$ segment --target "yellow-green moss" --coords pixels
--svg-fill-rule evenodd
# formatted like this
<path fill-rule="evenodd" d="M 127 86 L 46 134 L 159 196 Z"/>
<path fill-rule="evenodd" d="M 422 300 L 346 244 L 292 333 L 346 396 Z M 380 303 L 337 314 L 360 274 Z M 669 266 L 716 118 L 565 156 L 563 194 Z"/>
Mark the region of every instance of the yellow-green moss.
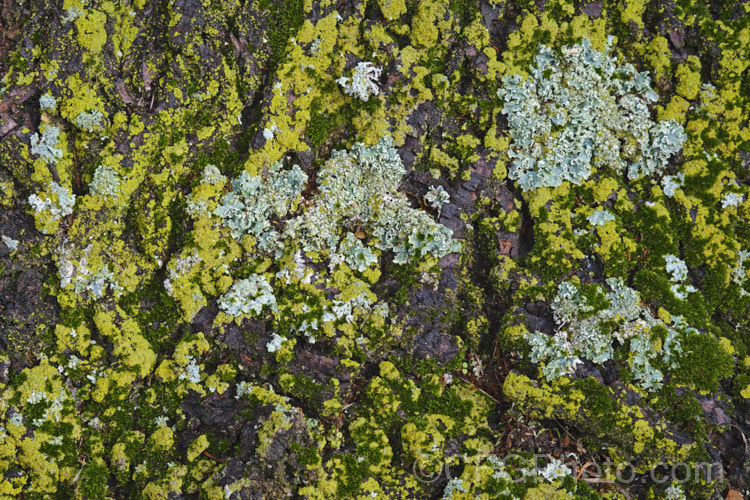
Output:
<path fill-rule="evenodd" d="M 679 95 L 688 100 L 692 100 L 696 99 L 701 89 L 701 63 L 697 56 L 692 55 L 688 57 L 686 62 L 681 64 L 677 67 L 676 74 L 677 81 L 676 90 Z"/>
<path fill-rule="evenodd" d="M 103 47 L 107 40 L 107 33 L 105 27 L 107 20 L 107 15 L 103 12 L 93 9 L 91 9 L 75 20 L 75 24 L 77 32 L 77 40 L 80 46 L 85 49 L 94 53 L 99 53 Z"/>

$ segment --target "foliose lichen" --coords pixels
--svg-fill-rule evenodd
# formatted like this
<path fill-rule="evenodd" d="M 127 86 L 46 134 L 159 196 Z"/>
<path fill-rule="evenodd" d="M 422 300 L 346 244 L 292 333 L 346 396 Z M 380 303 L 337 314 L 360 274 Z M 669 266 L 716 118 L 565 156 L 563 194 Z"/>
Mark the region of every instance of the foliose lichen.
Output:
<path fill-rule="evenodd" d="M 436 187 L 430 187 L 430 188 L 425 196 L 425 201 L 431 206 L 437 210 L 438 210 L 439 215 L 442 210 L 443 205 L 450 202 L 450 196 L 440 184 Z"/>
<path fill-rule="evenodd" d="M 90 184 L 91 193 L 97 196 L 113 198 L 116 198 L 118 194 L 118 189 L 122 181 L 116 171 L 111 167 L 107 165 L 99 165 L 96 169 L 92 180 Z"/>
<path fill-rule="evenodd" d="M 591 48 L 589 40 L 585 37 L 580 44 L 563 47 L 560 55 L 542 44 L 526 79 L 519 74 L 505 75 L 498 95 L 504 102 L 503 113 L 508 116 L 512 141 L 508 154 L 512 161 L 507 175 L 525 191 L 545 187 L 558 187 L 566 180 L 577 185 L 589 178 L 595 169 L 610 169 L 628 176 L 632 180 L 657 173 L 665 168 L 670 157 L 679 151 L 686 139 L 682 126 L 672 120 L 657 122 L 652 121 L 649 106 L 657 101 L 658 96 L 651 88 L 648 73 L 636 71 L 632 64 L 617 65 L 614 57 L 609 56 L 609 48 L 603 53 Z"/>
<path fill-rule="evenodd" d="M 251 275 L 250 277 L 240 280 L 233 284 L 229 291 L 219 299 L 218 306 L 228 314 L 234 316 L 238 316 L 243 314 L 258 315 L 266 307 L 272 310 L 276 310 L 276 299 L 273 293 L 273 289 L 264 276 L 260 275 Z"/>
<path fill-rule="evenodd" d="M 220 206 L 214 211 L 231 230 L 232 236 L 239 239 L 245 234 L 250 234 L 257 238 L 259 247 L 264 250 L 277 250 L 279 234 L 272 226 L 272 219 L 284 217 L 293 207 L 305 186 L 307 175 L 295 164 L 290 171 L 282 171 L 278 163 L 270 168 L 268 177 L 250 175 L 244 170 L 238 178 L 232 181 L 233 190 L 225 195 Z M 208 181 L 213 178 L 219 179 L 214 175 L 209 175 Z"/>
<path fill-rule="evenodd" d="M 98 130 L 102 130 L 104 126 L 105 118 L 104 114 L 99 110 L 95 109 L 96 110 L 86 111 L 82 112 L 75 117 L 74 122 L 79 128 L 89 133 Z"/>
<path fill-rule="evenodd" d="M 395 254 L 393 261 L 397 263 L 405 263 L 416 257 L 431 255 L 438 258 L 458 250 L 459 243 L 452 239 L 452 230 L 435 222 L 426 212 L 412 209 L 405 196 L 397 191 L 398 184 L 406 170 L 389 138 L 384 138 L 376 146 L 368 147 L 361 143 L 355 144 L 351 151 L 334 151 L 318 177 L 319 193 L 314 203 L 303 215 L 289 222 L 284 235 L 295 237 L 305 251 L 336 253 L 342 229 L 355 232 L 369 231 L 375 239 L 375 247 L 384 250 L 393 250 Z"/>
<path fill-rule="evenodd" d="M 371 95 L 378 95 L 380 91 L 377 82 L 382 70 L 370 62 L 359 62 L 355 68 L 351 78 L 343 76 L 335 81 L 342 86 L 346 94 L 354 96 L 367 103 Z"/>
<path fill-rule="evenodd" d="M 615 344 L 628 347 L 627 361 L 634 377 L 644 389 L 654 389 L 662 386 L 663 373 L 658 367 L 677 368 L 681 351 L 681 333 L 694 330 L 687 326 L 682 318 L 673 315 L 671 326 L 654 317 L 640 304 L 639 293 L 624 285 L 620 279 L 608 279 L 609 292 L 599 285 L 589 285 L 585 292 L 569 281 L 560 284 L 552 305 L 558 329 L 551 337 L 537 331 L 524 336 L 531 347 L 530 358 L 535 363 L 543 362 L 541 370 L 547 380 L 553 380 L 563 375 L 572 374 L 584 358 L 598 365 L 615 358 Z M 661 343 L 661 349 L 654 349 L 655 341 Z"/>
<path fill-rule="evenodd" d="M 47 187 L 45 192 L 40 194 L 31 194 L 28 199 L 29 205 L 34 209 L 34 213 L 38 229 L 43 232 L 48 234 L 57 229 L 57 223 L 60 219 L 73 213 L 73 208 L 75 204 L 76 195 L 71 193 L 67 187 L 64 187 L 55 182 L 51 182 Z"/>
<path fill-rule="evenodd" d="M 41 96 L 39 100 L 40 109 L 43 111 L 51 111 L 55 109 L 57 104 L 56 100 L 50 93 L 46 93 Z"/>
<path fill-rule="evenodd" d="M 59 128 L 51 125 L 47 125 L 42 132 L 41 137 L 37 132 L 31 138 L 31 153 L 38 155 L 48 163 L 55 163 L 63 157 L 62 149 L 56 147 L 59 140 Z"/>

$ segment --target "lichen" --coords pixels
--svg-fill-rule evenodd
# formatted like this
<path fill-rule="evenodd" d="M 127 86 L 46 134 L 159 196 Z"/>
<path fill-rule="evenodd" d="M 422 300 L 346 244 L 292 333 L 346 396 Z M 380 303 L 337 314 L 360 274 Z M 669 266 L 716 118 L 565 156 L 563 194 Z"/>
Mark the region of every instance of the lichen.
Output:
<path fill-rule="evenodd" d="M 579 185 L 597 169 L 610 168 L 627 175 L 632 180 L 664 170 L 671 155 L 679 151 L 686 138 L 681 126 L 673 121 L 655 123 L 651 120 L 647 104 L 655 102 L 659 97 L 650 87 L 649 74 L 636 71 L 632 65 L 617 66 L 614 58 L 608 55 L 610 46 L 602 53 L 593 49 L 587 37 L 580 44 L 562 47 L 562 56 L 557 55 L 547 46 L 540 47 L 529 77 L 525 80 L 519 75 L 505 75 L 498 95 L 505 103 L 502 113 L 507 114 L 513 140 L 508 154 L 512 161 L 508 174 L 526 192 L 543 186 L 558 187 L 564 180 Z"/>
<path fill-rule="evenodd" d="M 43 129 L 41 138 L 37 132 L 32 136 L 30 141 L 31 145 L 31 153 L 38 155 L 48 163 L 56 163 L 63 155 L 61 149 L 56 147 L 58 143 L 59 128 L 49 125 Z"/>
<path fill-rule="evenodd" d="M 347 95 L 352 95 L 365 102 L 369 100 L 370 95 L 378 95 L 380 91 L 378 84 L 378 80 L 382 70 L 369 62 L 359 62 L 350 78 L 343 76 L 335 81 L 341 86 Z"/>
<path fill-rule="evenodd" d="M 375 239 L 375 247 L 384 250 L 394 250 L 394 263 L 404 263 L 416 258 L 429 256 L 441 257 L 458 250 L 458 243 L 451 238 L 452 233 L 448 228 L 436 223 L 426 214 L 411 208 L 403 195 L 396 191 L 398 183 L 405 171 L 400 159 L 387 137 L 377 145 L 369 148 L 360 143 L 355 146 L 351 153 L 344 151 L 334 151 L 331 158 L 318 176 L 320 195 L 313 206 L 302 216 L 289 222 L 285 234 L 296 238 L 306 252 L 335 252 L 340 239 L 339 232 L 341 227 L 357 233 L 368 229 Z"/>
<path fill-rule="evenodd" d="M 107 165 L 99 165 L 96 169 L 90 185 L 91 194 L 103 197 L 116 198 L 118 194 L 118 189 L 120 185 L 121 181 L 116 171 L 111 167 Z"/>
<path fill-rule="evenodd" d="M 47 188 L 46 192 L 40 195 L 36 194 L 29 195 L 28 204 L 33 208 L 37 229 L 45 233 L 49 234 L 55 231 L 58 227 L 58 223 L 62 218 L 72 214 L 75 203 L 76 195 L 71 193 L 69 189 L 60 185 L 53 181 Z"/>
<path fill-rule="evenodd" d="M 236 179 L 232 181 L 233 191 L 225 195 L 220 206 L 215 209 L 214 214 L 220 216 L 224 222 L 231 230 L 232 236 L 239 239 L 245 234 L 251 234 L 256 237 L 260 248 L 266 250 L 275 250 L 279 236 L 278 232 L 271 227 L 272 217 L 283 217 L 293 208 L 304 187 L 307 177 L 296 165 L 289 171 L 278 172 L 281 166 L 277 164 L 270 169 L 270 177 L 266 180 L 259 176 L 251 176 L 245 171 Z"/>
<path fill-rule="evenodd" d="M 220 308 L 230 315 L 237 316 L 244 314 L 258 315 L 266 307 L 272 310 L 276 310 L 276 299 L 273 294 L 273 290 L 264 276 L 256 275 L 251 275 L 249 278 L 243 279 L 233 284 L 229 291 L 219 299 L 218 303 Z"/>

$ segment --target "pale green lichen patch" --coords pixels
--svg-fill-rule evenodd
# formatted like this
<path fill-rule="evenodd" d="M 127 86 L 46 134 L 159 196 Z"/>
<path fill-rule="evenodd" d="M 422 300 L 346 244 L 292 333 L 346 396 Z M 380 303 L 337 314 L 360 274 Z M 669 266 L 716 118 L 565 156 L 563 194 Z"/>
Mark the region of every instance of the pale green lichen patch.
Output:
<path fill-rule="evenodd" d="M 244 234 L 250 234 L 257 238 L 260 250 L 275 251 L 278 244 L 279 234 L 271 226 L 271 219 L 284 217 L 295 206 L 307 180 L 307 176 L 296 164 L 288 171 L 280 171 L 280 165 L 277 164 L 270 168 L 267 180 L 260 176 L 251 176 L 245 171 L 232 182 L 233 191 L 224 196 L 221 204 L 214 210 L 214 214 L 222 218 L 224 225 L 229 227 L 234 238 L 241 239 Z"/>
<path fill-rule="evenodd" d="M 552 305 L 558 329 L 552 338 L 538 332 L 525 335 L 531 347 L 531 358 L 534 363 L 544 361 L 542 370 L 548 381 L 565 374 L 572 374 L 582 358 L 600 364 L 614 358 L 613 342 L 629 348 L 628 361 L 633 376 L 645 390 L 662 387 L 663 373 L 657 366 L 669 369 L 678 368 L 682 352 L 681 334 L 698 333 L 684 322 L 684 317 L 672 316 L 672 325 L 667 325 L 653 317 L 639 305 L 640 297 L 636 291 L 624 285 L 621 280 L 611 279 L 606 283 L 611 290 L 607 293 L 600 287 L 590 286 L 580 290 L 571 282 L 561 282 Z M 657 329 L 661 335 L 656 334 Z"/>
<path fill-rule="evenodd" d="M 258 315 L 265 308 L 276 310 L 276 300 L 273 294 L 273 290 L 265 277 L 258 275 L 251 275 L 250 277 L 239 281 L 233 284 L 229 291 L 219 299 L 218 303 L 220 308 L 228 314 L 232 316 L 238 316 L 243 314 Z"/>
<path fill-rule="evenodd" d="M 370 231 L 375 239 L 375 247 L 384 250 L 391 250 L 395 253 L 394 262 L 401 264 L 417 258 L 431 256 L 442 257 L 459 249 L 458 243 L 452 240 L 450 230 L 436 223 L 423 212 L 413 210 L 408 204 L 404 196 L 396 191 L 397 184 L 406 171 L 390 141 L 385 139 L 369 149 L 362 144 L 356 144 L 352 152 L 336 151 L 318 176 L 320 194 L 312 208 L 301 217 L 290 221 L 286 231 L 287 238 L 292 235 L 299 240 L 304 251 L 334 253 L 341 238 L 339 232 L 341 227 L 357 232 Z"/>
<path fill-rule="evenodd" d="M 519 75 L 506 75 L 498 95 L 505 103 L 502 113 L 507 114 L 513 140 L 508 154 L 512 159 L 509 175 L 526 192 L 543 186 L 557 187 L 565 180 L 577 185 L 590 176 L 594 169 L 610 168 L 626 175 L 632 180 L 664 170 L 670 156 L 679 151 L 686 138 L 680 125 L 672 121 L 655 123 L 650 119 L 648 105 L 659 98 L 651 88 L 648 75 L 636 71 L 632 65 L 617 66 L 614 58 L 608 55 L 609 47 L 602 53 L 592 49 L 588 38 L 584 38 L 581 44 L 562 47 L 562 55 L 558 55 L 548 47 L 541 45 L 528 78 L 524 79 Z"/>
<path fill-rule="evenodd" d="M 56 163 L 62 156 L 62 150 L 57 147 L 58 141 L 59 129 L 54 126 L 46 126 L 40 137 L 36 132 L 31 138 L 31 153 L 39 156 L 49 163 Z"/>
<path fill-rule="evenodd" d="M 63 218 L 72 214 L 76 196 L 70 192 L 70 189 L 59 185 L 54 181 L 47 187 L 47 191 L 41 195 L 35 194 L 30 195 L 28 199 L 29 204 L 33 210 L 37 229 L 44 233 L 50 234 L 57 230 L 59 221 Z"/>
<path fill-rule="evenodd" d="M 116 198 L 118 194 L 118 189 L 120 185 L 121 181 L 116 171 L 111 167 L 107 165 L 100 165 L 95 170 L 93 179 L 89 186 L 92 195 L 103 197 Z"/>

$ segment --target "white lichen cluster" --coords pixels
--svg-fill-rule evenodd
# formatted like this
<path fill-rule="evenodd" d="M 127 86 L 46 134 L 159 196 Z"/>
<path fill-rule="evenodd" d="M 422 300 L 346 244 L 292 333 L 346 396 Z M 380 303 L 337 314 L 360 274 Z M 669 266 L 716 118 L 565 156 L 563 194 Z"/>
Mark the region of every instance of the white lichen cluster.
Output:
<path fill-rule="evenodd" d="M 236 384 L 236 392 L 235 399 L 239 399 L 251 394 L 253 390 L 254 386 L 253 384 L 245 381 L 242 381 Z"/>
<path fill-rule="evenodd" d="M 673 283 L 670 288 L 671 292 L 678 298 L 682 300 L 686 299 L 688 293 L 696 292 L 697 290 L 691 285 L 685 285 L 684 282 L 687 278 L 688 274 L 687 264 L 676 256 L 671 254 L 665 255 L 666 271 L 671 274 L 670 281 Z"/>
<path fill-rule="evenodd" d="M 57 104 L 56 100 L 51 94 L 47 93 L 41 96 L 39 100 L 40 109 L 43 111 L 51 111 L 55 109 Z"/>
<path fill-rule="evenodd" d="M 662 182 L 662 188 L 665 196 L 669 197 L 673 197 L 675 194 L 677 189 L 682 187 L 684 183 L 685 177 L 685 173 L 680 172 L 675 175 L 668 175 L 663 177 Z"/>
<path fill-rule="evenodd" d="M 359 62 L 355 68 L 351 78 L 343 76 L 335 81 L 343 87 L 344 92 L 348 95 L 352 95 L 366 102 L 369 100 L 370 95 L 379 95 L 379 88 L 376 81 L 380 78 L 382 69 L 374 66 L 372 62 Z"/>
<path fill-rule="evenodd" d="M 452 239 L 452 231 L 436 222 L 428 213 L 411 208 L 405 196 L 396 190 L 406 171 L 389 137 L 369 148 L 358 142 L 350 151 L 334 151 L 317 176 L 319 194 L 305 201 L 309 208 L 301 215 L 287 219 L 281 233 L 272 222 L 281 220 L 297 207 L 308 176 L 296 165 L 286 172 L 277 164 L 272 166 L 266 176 L 252 176 L 245 172 L 232 182 L 232 191 L 224 196 L 220 205 L 214 212 L 230 230 L 233 237 L 239 239 L 248 233 L 256 238 L 259 250 L 275 252 L 278 258 L 286 248 L 302 249 L 306 253 L 321 253 L 330 257 L 332 264 L 344 262 L 361 272 L 377 261 L 377 254 L 361 240 L 367 237 L 375 249 L 395 251 L 394 263 L 403 263 L 429 255 L 440 258 L 459 249 L 459 244 Z M 437 190 L 435 200 L 441 204 L 447 201 L 447 193 Z"/>
<path fill-rule="evenodd" d="M 276 308 L 276 299 L 273 293 L 273 289 L 264 276 L 255 274 L 247 278 L 242 279 L 233 284 L 227 293 L 220 297 L 218 302 L 219 308 L 231 316 L 249 315 L 254 316 L 258 316 L 265 307 L 275 312 Z"/>
<path fill-rule="evenodd" d="M 737 259 L 735 268 L 732 272 L 732 281 L 739 286 L 739 291 L 741 296 L 750 296 L 750 293 L 744 287 L 747 282 L 750 278 L 750 250 L 741 250 L 737 252 Z"/>
<path fill-rule="evenodd" d="M 6 246 L 13 251 L 17 251 L 18 249 L 19 241 L 9 237 L 3 234 L 4 235 L 0 235 L 0 239 L 3 243 Z"/>
<path fill-rule="evenodd" d="M 123 289 L 117 282 L 113 273 L 106 265 L 92 272 L 88 266 L 88 256 L 92 250 L 92 245 L 87 246 L 77 261 L 72 257 L 70 248 L 63 243 L 58 249 L 58 274 L 60 278 L 60 288 L 65 289 L 72 285 L 72 290 L 80 296 L 86 295 L 95 300 L 104 297 L 107 291 L 111 291 L 116 297 L 120 295 Z"/>
<path fill-rule="evenodd" d="M 271 122 L 270 127 L 264 128 L 263 131 L 263 135 L 266 140 L 266 141 L 270 141 L 274 138 L 276 133 L 280 130 L 275 122 Z"/>
<path fill-rule="evenodd" d="M 665 490 L 666 500 L 686 500 L 685 492 L 680 485 L 672 485 Z"/>
<path fill-rule="evenodd" d="M 736 207 L 744 202 L 744 195 L 738 193 L 732 192 L 728 192 L 723 195 L 721 202 L 723 210 L 729 207 Z"/>
<path fill-rule="evenodd" d="M 464 487 L 463 480 L 459 478 L 452 478 L 446 485 L 443 493 L 442 500 L 449 500 L 453 499 L 454 494 L 459 493 L 466 493 L 467 489 Z"/>
<path fill-rule="evenodd" d="M 666 271 L 672 274 L 671 281 L 678 283 L 684 281 L 687 277 L 688 270 L 685 262 L 680 259 L 676 256 L 668 253 L 665 257 L 666 267 Z"/>
<path fill-rule="evenodd" d="M 390 138 L 383 138 L 378 145 L 367 147 L 360 143 L 355 144 L 351 151 L 334 151 L 318 176 L 320 194 L 314 199 L 314 204 L 307 212 L 288 223 L 286 234 L 300 242 L 305 252 L 326 252 L 332 255 L 337 253 L 342 231 L 367 232 L 374 238 L 374 247 L 383 250 L 391 250 L 395 252 L 394 263 L 403 263 L 429 255 L 440 258 L 459 249 L 459 245 L 452 237 L 452 231 L 436 222 L 424 211 L 413 209 L 404 195 L 397 191 L 398 183 L 406 171 L 396 150 L 392 147 Z M 370 256 L 362 256 L 366 261 Z"/>
<path fill-rule="evenodd" d="M 604 226 L 607 222 L 615 220 L 615 216 L 606 210 L 601 209 L 597 209 L 588 216 L 587 219 L 591 225 L 596 226 Z"/>
<path fill-rule="evenodd" d="M 267 352 L 272 353 L 279 351 L 282 348 L 283 344 L 287 339 L 286 337 L 280 336 L 276 333 L 273 333 L 272 340 L 266 344 Z"/>
<path fill-rule="evenodd" d="M 443 492 L 443 499 L 454 498 L 455 492 L 468 493 L 468 495 L 461 495 L 460 498 L 480 498 L 479 492 L 476 488 L 479 484 L 476 479 L 480 474 L 489 476 L 494 482 L 493 498 L 506 498 L 510 500 L 522 500 L 510 490 L 518 491 L 516 487 L 520 484 L 526 485 L 529 491 L 535 486 L 543 484 L 553 484 L 560 485 L 566 477 L 574 476 L 572 468 L 559 459 L 553 458 L 545 465 L 538 462 L 538 456 L 531 458 L 523 458 L 519 455 L 512 454 L 502 460 L 494 455 L 490 455 L 481 463 L 477 464 L 475 469 L 471 469 L 471 475 L 464 474 L 448 482 Z M 559 498 L 573 498 L 567 493 L 563 493 Z M 558 491 L 565 489 L 557 487 Z"/>
<path fill-rule="evenodd" d="M 38 133 L 33 134 L 30 141 L 31 147 L 31 153 L 38 155 L 48 163 L 57 163 L 58 160 L 62 158 L 63 154 L 61 149 L 56 147 L 59 140 L 59 128 L 49 125 L 42 131 L 41 137 Z"/>
<path fill-rule="evenodd" d="M 208 184 L 215 185 L 223 184 L 227 179 L 214 164 L 207 164 L 204 168 L 201 181 Z"/>
<path fill-rule="evenodd" d="M 341 242 L 339 246 L 338 254 L 342 260 L 346 262 L 348 266 L 360 272 L 362 272 L 378 261 L 378 259 L 374 252 L 363 244 L 360 240 L 355 237 L 353 233 L 349 232 Z M 335 263 L 333 257 L 331 261 Z"/>
<path fill-rule="evenodd" d="M 544 478 L 548 482 L 554 482 L 555 480 L 563 478 L 572 474 L 571 468 L 564 464 L 559 459 L 553 458 L 544 468 L 543 468 L 538 471 L 539 475 Z"/>
<path fill-rule="evenodd" d="M 53 220 L 57 220 L 68 215 L 72 214 L 76 196 L 70 192 L 68 188 L 61 186 L 55 182 L 51 182 L 47 187 L 46 193 L 29 195 L 28 202 L 37 214 L 44 212 Z"/>
<path fill-rule="evenodd" d="M 293 269 L 286 267 L 276 273 L 276 278 L 283 279 L 283 283 L 290 284 L 295 278 L 299 279 L 301 283 L 310 284 L 315 276 L 315 274 L 307 265 L 301 251 L 297 250 L 293 255 L 293 259 L 294 265 Z"/>
<path fill-rule="evenodd" d="M 450 196 L 445 190 L 442 186 L 438 185 L 437 187 L 431 186 L 428 191 L 424 198 L 427 203 L 432 207 L 438 210 L 438 218 L 442 210 L 443 205 L 450 202 Z"/>
<path fill-rule="evenodd" d="M 27 399 L 27 404 L 34 405 L 41 403 L 46 407 L 42 412 L 40 417 L 34 418 L 31 422 L 33 426 L 38 428 L 48 422 L 60 422 L 62 418 L 62 412 L 64 408 L 64 404 L 68 397 L 64 389 L 59 389 L 57 396 L 52 397 L 46 391 L 33 391 Z"/>
<path fill-rule="evenodd" d="M 194 218 L 197 218 L 205 215 L 209 215 L 209 209 L 208 205 L 205 201 L 201 200 L 196 201 L 193 197 L 192 193 L 186 196 L 186 210 L 187 214 Z"/>
<path fill-rule="evenodd" d="M 533 363 L 543 363 L 542 372 L 548 381 L 573 372 L 584 358 L 598 365 L 614 358 L 615 351 L 614 342 L 628 349 L 627 361 L 634 377 L 643 389 L 660 388 L 664 374 L 654 365 L 659 364 L 671 368 L 677 368 L 677 356 L 682 352 L 680 338 L 681 332 L 695 331 L 686 325 L 682 317 L 673 316 L 671 326 L 653 317 L 645 307 L 640 304 L 639 293 L 624 285 L 621 279 L 607 279 L 608 291 L 598 285 L 594 285 L 595 296 L 604 306 L 594 307 L 576 285 L 568 281 L 561 283 L 552 305 L 558 330 L 551 336 L 536 331 L 525 336 L 531 348 L 530 356 Z M 654 348 L 658 335 L 653 331 L 656 326 L 666 332 L 660 351 Z"/>
<path fill-rule="evenodd" d="M 324 333 L 363 321 L 379 322 L 390 314 L 388 304 L 379 302 L 369 286 L 377 276 L 378 264 L 391 250 L 394 263 L 412 262 L 419 258 L 439 258 L 459 249 L 459 243 L 453 240 L 451 230 L 437 223 L 429 212 L 412 208 L 407 198 L 397 190 L 406 168 L 387 137 L 371 148 L 358 143 L 349 151 L 335 151 L 318 172 L 316 186 L 307 186 L 307 176 L 297 165 L 285 171 L 279 164 L 256 176 L 244 172 L 232 182 L 232 191 L 224 195 L 213 213 L 237 240 L 241 240 L 247 252 L 273 258 L 280 265 L 273 274 L 257 275 L 235 282 L 218 300 L 219 307 L 228 317 L 257 316 L 271 312 L 278 322 L 279 331 L 267 345 L 269 352 L 284 351 L 284 341 L 294 342 L 293 335 L 303 336 L 312 344 Z M 283 294 L 287 287 L 306 287 L 312 284 L 328 291 L 327 304 L 297 302 L 291 306 Z M 170 264 L 170 274 L 164 285 L 169 294 L 175 294 L 176 279 L 194 271 L 194 267 L 203 265 L 196 254 Z M 436 202 L 447 203 L 447 193 L 436 190 Z M 363 277 L 351 276 L 343 287 L 339 276 L 362 272 Z M 327 263 L 328 271 L 317 264 Z M 313 195 L 304 196 L 309 187 Z"/>
<path fill-rule="evenodd" d="M 187 360 L 188 362 L 185 366 L 180 372 L 177 380 L 186 380 L 189 382 L 197 384 L 201 382 L 201 378 L 200 367 L 192 356 L 187 356 Z"/>
<path fill-rule="evenodd" d="M 84 14 L 84 11 L 78 6 L 74 6 L 69 9 L 65 10 L 65 15 L 61 17 L 61 22 L 66 23 L 75 21 L 76 19 Z"/>
<path fill-rule="evenodd" d="M 371 312 L 374 298 L 363 291 L 347 300 L 333 300 L 332 306 L 325 306 L 322 321 L 328 321 L 343 320 L 349 323 L 353 323 L 355 312 L 358 310 Z M 380 306 L 385 305 L 381 303 Z"/>
<path fill-rule="evenodd" d="M 222 203 L 213 213 L 222 218 L 223 223 L 230 228 L 232 237 L 239 239 L 246 234 L 254 236 L 258 241 L 259 248 L 270 251 L 279 249 L 279 234 L 271 223 L 272 219 L 284 217 L 292 210 L 307 182 L 307 175 L 295 164 L 290 171 L 281 171 L 281 164 L 275 164 L 269 170 L 269 176 L 251 176 L 245 171 L 232 182 L 232 191 L 224 196 Z"/>
<path fill-rule="evenodd" d="M 104 114 L 99 110 L 92 110 L 79 113 L 73 121 L 77 127 L 89 133 L 94 131 L 103 129 L 105 120 Z"/>
<path fill-rule="evenodd" d="M 91 193 L 96 196 L 103 197 L 116 198 L 118 194 L 118 190 L 122 182 L 116 171 L 111 167 L 107 165 L 99 165 L 96 169 L 92 180 L 89 185 Z"/>
<path fill-rule="evenodd" d="M 583 38 L 581 44 L 563 47 L 561 54 L 555 54 L 551 48 L 542 45 L 528 77 L 506 75 L 498 95 L 504 102 L 503 113 L 508 116 L 512 141 L 508 154 L 512 160 L 508 174 L 525 192 L 544 186 L 555 187 L 566 181 L 579 185 L 596 169 L 611 169 L 627 175 L 631 180 L 664 170 L 671 156 L 680 150 L 686 139 L 683 127 L 673 120 L 653 122 L 648 105 L 657 102 L 658 96 L 651 88 L 648 72 L 639 72 L 630 64 L 618 66 L 615 58 L 609 56 L 610 46 L 602 53 L 592 48 L 588 39 Z"/>
<path fill-rule="evenodd" d="M 163 416 L 155 417 L 154 420 L 154 424 L 158 427 L 167 427 L 168 423 L 169 417 L 162 415 Z"/>

